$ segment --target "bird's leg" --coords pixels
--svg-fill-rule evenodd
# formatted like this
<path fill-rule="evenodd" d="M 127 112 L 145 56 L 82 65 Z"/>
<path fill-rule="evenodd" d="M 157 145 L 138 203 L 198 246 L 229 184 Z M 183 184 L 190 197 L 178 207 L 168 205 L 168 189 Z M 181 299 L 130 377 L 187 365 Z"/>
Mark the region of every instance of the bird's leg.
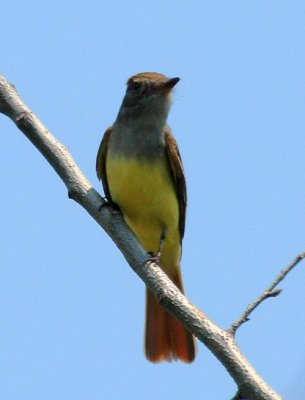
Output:
<path fill-rule="evenodd" d="M 103 197 L 103 201 L 98 210 L 99 212 L 105 207 L 111 207 L 112 209 L 112 215 L 121 214 L 120 208 L 119 208 L 117 204 L 112 201 L 112 200 L 107 197 Z"/>
<path fill-rule="evenodd" d="M 165 228 L 163 228 L 160 239 L 159 248 L 157 255 L 158 258 L 160 259 L 164 245 L 166 237 L 167 231 L 167 229 Z"/>
<path fill-rule="evenodd" d="M 101 204 L 98 209 L 99 213 L 104 207 L 109 206 L 110 206 L 110 204 L 107 198 L 106 197 L 102 197 L 103 200 Z"/>
<path fill-rule="evenodd" d="M 154 262 L 155 262 L 158 264 L 160 264 L 160 259 L 162 254 L 163 246 L 164 248 L 164 243 L 166 239 L 167 229 L 165 228 L 164 227 L 161 233 L 159 247 L 157 254 L 155 255 L 151 252 L 149 252 L 150 256 L 149 261 Z"/>

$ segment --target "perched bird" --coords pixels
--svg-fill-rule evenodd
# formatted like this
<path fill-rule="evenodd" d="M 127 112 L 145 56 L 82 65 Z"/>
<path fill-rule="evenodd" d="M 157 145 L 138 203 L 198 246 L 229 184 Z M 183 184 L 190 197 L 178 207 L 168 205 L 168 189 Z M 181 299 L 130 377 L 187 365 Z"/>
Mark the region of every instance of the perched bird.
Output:
<path fill-rule="evenodd" d="M 98 151 L 96 164 L 97 174 L 102 181 L 106 198 L 120 209 L 126 222 L 146 250 L 159 258 L 160 266 L 179 289 L 183 290 L 180 262 L 185 223 L 186 205 L 187 199 L 185 178 L 181 159 L 177 144 L 166 121 L 172 100 L 172 90 L 180 79 L 167 77 L 160 73 L 144 72 L 131 77 L 127 83 L 127 90 L 116 120 L 112 126 L 106 130 Z M 194 338 L 183 325 L 168 313 L 147 288 L 145 348 L 147 358 L 152 362 L 169 361 L 179 359 L 189 364 L 195 357 L 195 345 Z"/>

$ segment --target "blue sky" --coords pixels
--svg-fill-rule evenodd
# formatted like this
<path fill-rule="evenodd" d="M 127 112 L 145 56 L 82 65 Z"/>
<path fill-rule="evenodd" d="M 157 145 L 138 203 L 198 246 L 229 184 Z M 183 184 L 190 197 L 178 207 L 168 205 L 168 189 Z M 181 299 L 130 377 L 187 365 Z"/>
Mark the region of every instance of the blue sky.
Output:
<path fill-rule="evenodd" d="M 15 84 L 27 103 L 48 127 L 70 150 L 81 168 L 95 187 L 103 191 L 95 175 L 95 157 L 104 130 L 114 121 L 124 93 L 126 79 L 137 72 L 155 71 L 180 78 L 169 120 L 180 147 L 187 176 L 189 203 L 182 261 L 185 285 L 190 299 L 225 329 L 296 255 L 305 250 L 304 117 L 305 5 L 303 1 L 148 1 L 87 1 L 45 2 L 12 0 L 1 5 L 0 41 L 1 45 L 0 71 Z M 179 363 L 152 365 L 143 356 L 144 286 L 130 269 L 112 242 L 92 219 L 75 203 L 69 200 L 64 185 L 38 152 L 7 118 L 0 116 L 1 147 L 0 246 L 0 397 L 7 400 L 83 400 L 144 398 L 148 399 L 229 399 L 236 391 L 235 384 L 215 358 L 200 344 L 197 361 L 190 366 Z M 287 399 L 305 398 L 305 326 L 304 299 L 305 265 L 301 264 L 280 286 L 285 289 L 279 298 L 266 301 L 238 332 L 237 339 L 244 353 L 267 381 Z"/>

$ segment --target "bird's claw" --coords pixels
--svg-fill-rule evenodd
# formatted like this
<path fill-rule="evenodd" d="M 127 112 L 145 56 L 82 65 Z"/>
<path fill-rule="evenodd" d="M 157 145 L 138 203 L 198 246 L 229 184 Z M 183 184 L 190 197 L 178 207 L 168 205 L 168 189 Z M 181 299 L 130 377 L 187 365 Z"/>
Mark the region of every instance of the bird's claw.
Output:
<path fill-rule="evenodd" d="M 153 254 L 152 252 L 148 252 L 149 257 L 147 261 L 149 263 L 154 263 L 160 265 L 160 261 L 161 253 L 159 252 L 158 251 L 157 255 Z"/>

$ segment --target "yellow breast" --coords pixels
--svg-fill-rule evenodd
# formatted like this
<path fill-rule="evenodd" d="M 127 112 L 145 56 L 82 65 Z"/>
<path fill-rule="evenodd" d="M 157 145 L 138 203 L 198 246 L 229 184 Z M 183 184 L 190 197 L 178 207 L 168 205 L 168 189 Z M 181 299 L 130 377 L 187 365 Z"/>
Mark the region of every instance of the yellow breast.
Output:
<path fill-rule="evenodd" d="M 157 251 L 159 244 L 162 231 L 165 228 L 168 234 L 168 238 L 172 238 L 177 243 L 179 212 L 178 201 L 168 163 L 166 158 L 153 162 L 147 162 L 142 160 L 127 158 L 120 156 L 113 156 L 108 153 L 106 161 L 106 167 L 108 183 L 111 196 L 114 202 L 118 204 L 122 211 L 126 221 L 137 235 L 145 248 L 151 251 Z"/>

